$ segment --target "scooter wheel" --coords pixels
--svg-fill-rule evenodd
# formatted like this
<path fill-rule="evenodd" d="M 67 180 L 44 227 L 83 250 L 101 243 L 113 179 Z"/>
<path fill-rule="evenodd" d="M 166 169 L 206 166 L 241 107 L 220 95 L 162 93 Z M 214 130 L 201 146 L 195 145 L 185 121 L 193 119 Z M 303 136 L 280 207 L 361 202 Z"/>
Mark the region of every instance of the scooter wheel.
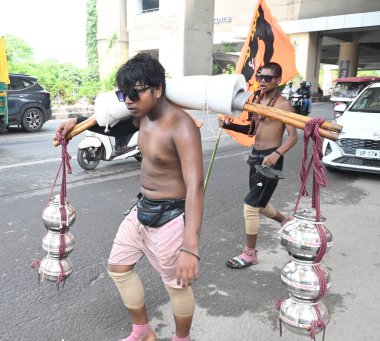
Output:
<path fill-rule="evenodd" d="M 77 159 L 79 166 L 85 170 L 91 170 L 95 169 L 100 162 L 100 154 L 98 155 L 96 154 L 101 152 L 99 147 L 97 151 L 92 148 L 86 148 L 84 149 L 79 149 L 77 153 Z"/>

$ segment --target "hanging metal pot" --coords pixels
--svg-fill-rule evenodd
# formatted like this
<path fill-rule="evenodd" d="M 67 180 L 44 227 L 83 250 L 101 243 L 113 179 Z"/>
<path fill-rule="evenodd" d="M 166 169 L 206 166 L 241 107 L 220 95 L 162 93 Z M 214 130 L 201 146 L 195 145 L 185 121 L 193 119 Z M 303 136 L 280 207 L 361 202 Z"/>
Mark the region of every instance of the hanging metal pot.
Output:
<path fill-rule="evenodd" d="M 327 325 L 329 321 L 329 314 L 327 309 L 325 305 L 320 301 L 314 303 L 310 303 L 295 299 L 295 298 L 290 297 L 282 302 L 280 309 L 279 316 L 280 322 L 284 323 L 285 327 L 291 331 L 297 334 L 302 335 L 309 335 L 312 327 L 312 322 L 318 321 L 318 317 L 316 309 L 320 312 L 320 318 L 324 325 Z M 326 329 L 318 325 L 315 330 L 315 334 Z"/>
<path fill-rule="evenodd" d="M 283 283 L 289 292 L 290 295 L 296 298 L 313 301 L 318 297 L 320 290 L 320 282 L 316 272 L 314 268 L 318 267 L 322 270 L 326 282 L 327 290 L 331 285 L 330 275 L 326 267 L 321 263 L 316 264 L 309 261 L 301 261 L 293 258 L 282 268 L 281 277 Z"/>
<path fill-rule="evenodd" d="M 45 225 L 47 229 L 56 230 L 54 231 L 59 231 L 61 227 L 61 214 L 60 210 L 61 206 L 60 201 L 60 195 L 57 194 L 49 200 L 49 202 L 42 214 L 42 218 Z M 66 210 L 67 220 L 67 227 L 70 227 L 75 221 L 76 216 L 76 212 L 73 206 L 69 202 L 66 197 L 64 206 Z"/>
<path fill-rule="evenodd" d="M 74 236 L 67 230 L 63 235 L 65 248 L 64 246 L 64 253 L 60 256 L 61 238 L 61 233 L 49 230 L 44 237 L 42 241 L 42 247 L 45 252 L 52 257 L 68 257 L 69 253 L 73 251 L 75 243 Z"/>
<path fill-rule="evenodd" d="M 40 274 L 41 278 L 41 283 L 45 279 L 53 282 L 57 282 L 61 275 L 62 275 L 61 281 L 63 281 L 70 276 L 73 270 L 71 262 L 68 258 L 64 258 L 60 259 L 51 257 L 48 255 L 41 261 L 39 269 Z"/>
<path fill-rule="evenodd" d="M 325 218 L 321 217 L 320 221 L 317 223 L 315 209 L 305 209 L 295 214 L 294 219 L 288 222 L 283 226 L 281 234 L 281 243 L 293 257 L 305 260 L 314 260 L 321 245 L 320 238 L 315 224 L 321 225 L 326 235 L 327 240 L 326 253 L 329 251 L 332 245 L 333 237 L 331 233 L 324 225 Z"/>

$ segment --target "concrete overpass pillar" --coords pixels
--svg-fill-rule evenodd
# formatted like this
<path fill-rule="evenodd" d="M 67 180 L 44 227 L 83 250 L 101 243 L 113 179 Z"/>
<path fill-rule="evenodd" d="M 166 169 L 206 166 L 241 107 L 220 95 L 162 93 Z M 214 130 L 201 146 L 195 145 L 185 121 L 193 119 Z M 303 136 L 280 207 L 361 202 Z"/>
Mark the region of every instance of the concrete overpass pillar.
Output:
<path fill-rule="evenodd" d="M 114 69 L 127 60 L 128 56 L 128 35 L 126 27 L 126 0 L 97 0 L 97 14 L 98 18 L 97 27 L 97 45 L 99 60 L 99 76 L 101 80 L 106 79 L 114 70 Z"/>
<path fill-rule="evenodd" d="M 339 74 L 338 72 L 339 77 L 355 77 L 357 73 L 358 60 L 359 54 L 359 44 L 357 40 L 350 43 L 344 43 L 340 44 L 339 59 Z"/>
<path fill-rule="evenodd" d="M 321 44 L 322 36 L 317 32 L 312 32 L 310 33 L 302 33 L 290 35 L 290 38 L 295 47 L 296 53 L 296 65 L 298 72 L 303 80 L 307 81 L 312 83 L 312 92 L 317 92 L 318 88 L 319 73 L 321 54 Z"/>
<path fill-rule="evenodd" d="M 214 0 L 160 0 L 160 25 L 159 48 L 159 58 L 169 76 L 208 75 L 212 75 L 212 67 L 214 12 Z"/>

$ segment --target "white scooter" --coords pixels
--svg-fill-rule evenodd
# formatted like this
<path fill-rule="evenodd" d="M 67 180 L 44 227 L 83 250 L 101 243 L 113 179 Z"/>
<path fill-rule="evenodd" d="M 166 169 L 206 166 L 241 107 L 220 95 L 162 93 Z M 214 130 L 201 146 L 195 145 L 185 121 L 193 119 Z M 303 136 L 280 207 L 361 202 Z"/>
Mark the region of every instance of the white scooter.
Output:
<path fill-rule="evenodd" d="M 117 156 L 114 151 L 112 141 L 113 137 L 92 132 L 88 130 L 86 132 L 86 138 L 80 142 L 78 146 L 77 157 L 78 163 L 80 167 L 86 170 L 91 170 L 95 169 L 101 160 L 107 161 L 120 160 L 126 159 L 133 156 L 137 161 L 142 162 L 142 155 L 137 144 L 138 132 L 134 133 L 134 134 L 128 143 L 126 153 Z"/>

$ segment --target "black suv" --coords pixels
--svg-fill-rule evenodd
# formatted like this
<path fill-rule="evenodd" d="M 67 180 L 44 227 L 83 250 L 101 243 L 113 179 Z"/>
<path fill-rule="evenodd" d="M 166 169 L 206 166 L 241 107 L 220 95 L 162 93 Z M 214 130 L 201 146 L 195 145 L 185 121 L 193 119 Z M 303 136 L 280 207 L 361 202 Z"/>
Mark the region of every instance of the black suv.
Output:
<path fill-rule="evenodd" d="M 8 126 L 17 125 L 22 127 L 25 131 L 32 132 L 39 131 L 42 127 L 44 123 L 50 119 L 52 114 L 51 106 L 50 93 L 48 92 L 38 83 L 36 78 L 31 76 L 19 74 L 9 74 L 10 82 L 7 92 L 8 102 Z"/>

